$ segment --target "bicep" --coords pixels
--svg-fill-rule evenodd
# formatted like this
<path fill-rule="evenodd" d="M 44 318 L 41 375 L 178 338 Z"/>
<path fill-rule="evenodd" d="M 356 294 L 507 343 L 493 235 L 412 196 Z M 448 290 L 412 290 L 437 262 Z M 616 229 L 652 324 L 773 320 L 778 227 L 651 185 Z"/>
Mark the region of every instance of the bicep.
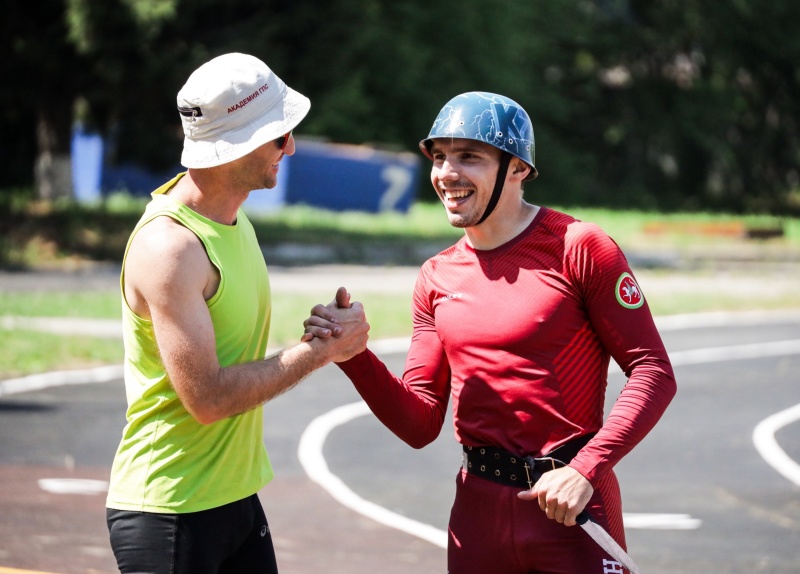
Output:
<path fill-rule="evenodd" d="M 151 305 L 151 312 L 156 342 L 164 365 L 173 387 L 190 410 L 193 402 L 200 399 L 217 378 L 219 370 L 213 326 L 205 301 L 202 296 L 186 290 L 183 286 L 171 290 L 168 284 L 163 287 L 175 296 L 171 303 Z"/>
<path fill-rule="evenodd" d="M 161 358 L 172 385 L 187 408 L 192 411 L 196 402 L 200 401 L 219 373 L 213 325 L 204 296 L 204 292 L 212 266 L 200 241 L 191 231 L 177 224 L 168 224 L 152 230 L 132 243 L 126 262 L 126 292 L 129 287 L 145 304 L 152 324 Z"/>
<path fill-rule="evenodd" d="M 604 347 L 624 371 L 628 372 L 643 360 L 651 359 L 662 360 L 666 358 L 666 352 L 654 322 L 647 300 L 641 291 L 624 254 L 614 241 L 600 230 L 590 227 L 584 229 L 584 235 L 576 239 L 571 247 L 570 270 L 589 320 Z"/>

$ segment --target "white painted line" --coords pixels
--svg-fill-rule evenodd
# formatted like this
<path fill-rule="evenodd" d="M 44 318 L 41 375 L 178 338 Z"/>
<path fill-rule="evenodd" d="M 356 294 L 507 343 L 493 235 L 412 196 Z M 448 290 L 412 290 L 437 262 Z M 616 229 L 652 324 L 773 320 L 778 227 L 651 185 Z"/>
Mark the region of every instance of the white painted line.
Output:
<path fill-rule="evenodd" d="M 113 365 L 81 370 L 56 371 L 0 381 L 0 397 L 7 395 L 44 389 L 51 387 L 71 384 L 104 383 L 123 378 L 124 371 L 122 365 Z"/>
<path fill-rule="evenodd" d="M 791 310 L 761 311 L 712 312 L 659 316 L 654 318 L 657 328 L 661 331 L 669 331 L 698 328 L 728 326 L 762 325 L 800 322 L 800 310 Z"/>
<path fill-rule="evenodd" d="M 670 360 L 673 366 L 678 366 L 738 360 L 745 360 L 779 356 L 800 354 L 800 340 L 780 341 L 740 345 L 692 350 L 678 351 L 669 354 Z"/>
<path fill-rule="evenodd" d="M 324 443 L 332 430 L 355 419 L 370 414 L 369 408 L 363 400 L 334 409 L 314 419 L 306 429 L 301 437 L 298 453 L 298 457 L 307 475 L 341 504 L 354 511 L 379 523 L 427 541 L 441 548 L 447 548 L 448 532 L 398 514 L 362 498 L 352 491 L 340 478 L 331 472 L 323 455 Z M 626 528 L 647 529 L 665 529 L 682 530 L 699 528 L 701 521 L 684 514 L 648 514 L 624 513 L 623 518 Z"/>
<path fill-rule="evenodd" d="M 48 492 L 59 494 L 69 494 L 92 495 L 101 494 L 107 492 L 109 485 L 108 481 L 88 479 L 64 478 L 45 478 L 38 480 L 38 484 L 41 489 Z"/>
<path fill-rule="evenodd" d="M 689 530 L 699 528 L 702 522 L 700 519 L 696 519 L 686 514 L 661 514 L 639 513 L 624 513 L 623 517 L 625 528 L 632 529 L 675 530 Z"/>
<path fill-rule="evenodd" d="M 756 426 L 753 432 L 752 439 L 757 450 L 767 463 L 788 480 L 800 487 L 800 465 L 789 457 L 778 444 L 774 436 L 777 431 L 786 426 L 800 420 L 800 403 L 783 411 L 777 413 L 765 419 Z"/>
<path fill-rule="evenodd" d="M 308 476 L 343 505 L 380 523 L 418 537 L 443 548 L 447 546 L 447 533 L 431 526 L 392 512 L 358 496 L 330 471 L 322 453 L 323 444 L 331 430 L 369 412 L 367 405 L 361 401 L 335 409 L 315 419 L 306 429 L 301 438 L 298 454 L 301 463 Z M 59 371 L 0 381 L 0 396 L 43 389 L 68 384 L 103 383 L 123 378 L 123 368 L 120 364 L 85 370 Z M 791 322 L 800 320 L 800 312 L 792 311 L 773 312 L 692 314 L 655 318 L 659 330 L 671 330 L 730 325 Z M 800 354 L 800 340 L 674 352 L 670 356 L 673 365 L 682 365 L 793 354 Z M 768 463 L 789 480 L 800 486 L 800 466 L 790 459 L 774 440 L 774 433 L 780 428 L 800 418 L 800 404 L 764 420 L 754 430 L 753 437 L 756 447 Z M 678 529 L 698 528 L 701 522 L 687 515 L 626 513 L 623 517 L 627 528 Z M 107 482 L 84 479 L 42 479 L 39 486 L 48 491 L 94 494 L 100 489 L 107 490 Z M 411 338 L 396 338 L 373 342 L 370 347 L 376 354 L 407 352 Z M 13 318 L 4 318 L 2 328 L 23 327 Z M 107 330 L 108 337 L 117 326 L 98 322 L 97 330 Z"/>
<path fill-rule="evenodd" d="M 12 568 L 4 567 L 0 566 L 0 574 L 55 574 L 53 573 L 38 571 L 27 570 Z"/>
<path fill-rule="evenodd" d="M 340 479 L 330 472 L 322 451 L 327 436 L 334 428 L 370 412 L 366 404 L 361 401 L 337 408 L 313 420 L 302 436 L 298 453 L 302 466 L 309 477 L 343 505 L 382 524 L 392 527 L 446 548 L 447 532 L 394 513 L 358 496 Z M 670 359 L 673 366 L 765 357 L 800 354 L 800 340 L 774 342 L 673 352 Z M 791 409 L 764 421 L 756 430 L 760 436 L 766 434 L 768 438 L 759 438 L 759 444 L 764 445 L 770 457 L 761 455 L 782 474 L 795 483 L 800 485 L 800 468 L 774 443 L 773 430 L 776 420 L 781 426 L 800 417 L 800 404 L 796 410 Z M 625 513 L 623 517 L 626 528 L 647 529 L 697 529 L 702 521 L 685 514 L 651 514 Z M 741 324 L 763 320 L 763 313 L 751 314 L 712 314 L 677 316 L 671 322 L 658 328 L 679 329 L 736 323 Z M 398 338 L 374 343 L 370 348 L 376 353 L 406 352 L 411 339 Z M 774 321 L 796 320 L 795 313 L 770 315 Z"/>
<path fill-rule="evenodd" d="M 17 329 L 45 332 L 63 335 L 85 335 L 94 337 L 122 339 L 123 334 L 122 321 L 115 319 L 101 319 L 54 317 L 36 317 L 2 316 L 0 320 L 0 328 L 8 330 Z"/>
<path fill-rule="evenodd" d="M 717 362 L 724 362 L 738 360 L 746 360 L 779 356 L 795 355 L 800 354 L 800 340 L 788 340 L 762 343 L 679 351 L 669 353 L 670 361 L 673 367 Z M 617 374 L 621 372 L 620 367 L 612 360 L 609 364 L 609 374 Z"/>
<path fill-rule="evenodd" d="M 369 347 L 372 352 L 379 355 L 382 354 L 407 352 L 410 347 L 411 337 L 400 337 L 396 338 L 384 339 L 370 342 Z"/>
<path fill-rule="evenodd" d="M 356 418 L 370 413 L 368 406 L 362 400 L 336 408 L 314 419 L 305 430 L 301 437 L 298 452 L 299 459 L 307 475 L 324 489 L 336 500 L 348 508 L 382 524 L 420 538 L 442 548 L 447 548 L 447 533 L 431 526 L 398 514 L 360 497 L 356 494 L 338 477 L 331 473 L 322 452 L 326 438 L 333 429 Z"/>

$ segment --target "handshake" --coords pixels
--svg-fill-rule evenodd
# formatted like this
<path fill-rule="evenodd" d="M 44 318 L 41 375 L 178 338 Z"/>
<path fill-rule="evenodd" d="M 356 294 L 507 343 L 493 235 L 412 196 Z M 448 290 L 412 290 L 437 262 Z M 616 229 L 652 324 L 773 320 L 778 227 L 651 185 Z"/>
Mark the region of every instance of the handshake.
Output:
<path fill-rule="evenodd" d="M 301 342 L 310 344 L 326 354 L 331 362 L 343 362 L 364 351 L 368 340 L 369 325 L 366 318 L 363 306 L 360 302 L 351 302 L 349 293 L 345 287 L 341 287 L 337 290 L 334 300 L 327 305 L 317 304 L 312 308 L 310 316 L 303 322 L 304 332 L 301 338 Z"/>

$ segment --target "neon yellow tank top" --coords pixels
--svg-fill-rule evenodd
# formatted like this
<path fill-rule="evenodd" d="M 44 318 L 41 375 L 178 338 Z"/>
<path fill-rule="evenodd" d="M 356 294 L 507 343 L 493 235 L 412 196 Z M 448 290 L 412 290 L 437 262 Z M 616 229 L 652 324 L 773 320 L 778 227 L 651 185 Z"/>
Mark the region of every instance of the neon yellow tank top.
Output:
<path fill-rule="evenodd" d="M 124 376 L 128 404 L 127 421 L 112 467 L 107 506 L 115 509 L 165 513 L 188 513 L 213 508 L 253 495 L 273 478 L 273 471 L 263 441 L 262 407 L 207 425 L 201 425 L 186 411 L 169 381 L 156 346 L 152 323 L 134 314 L 123 300 L 123 328 L 125 353 Z M 180 222 L 195 233 L 204 245 L 210 260 L 220 272 L 220 283 L 216 294 L 207 303 L 214 327 L 218 359 L 222 367 L 265 358 L 271 311 L 271 296 L 266 266 L 252 226 L 240 209 L 235 225 L 227 226 L 208 220 L 165 194 L 185 174 L 180 174 L 152 193 L 152 198 L 130 238 L 153 218 L 166 215 Z"/>

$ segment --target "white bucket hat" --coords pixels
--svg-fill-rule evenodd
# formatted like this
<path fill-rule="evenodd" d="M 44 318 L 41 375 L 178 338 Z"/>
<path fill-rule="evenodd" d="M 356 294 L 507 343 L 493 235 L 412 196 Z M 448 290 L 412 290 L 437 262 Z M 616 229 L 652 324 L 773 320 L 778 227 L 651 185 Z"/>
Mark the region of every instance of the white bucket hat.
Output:
<path fill-rule="evenodd" d="M 185 136 L 181 162 L 186 168 L 209 168 L 239 159 L 266 143 L 282 136 L 294 129 L 311 109 L 309 99 L 288 87 L 265 63 L 253 56 L 237 53 L 230 53 L 215 58 L 199 67 L 189 78 L 176 97 Z"/>

